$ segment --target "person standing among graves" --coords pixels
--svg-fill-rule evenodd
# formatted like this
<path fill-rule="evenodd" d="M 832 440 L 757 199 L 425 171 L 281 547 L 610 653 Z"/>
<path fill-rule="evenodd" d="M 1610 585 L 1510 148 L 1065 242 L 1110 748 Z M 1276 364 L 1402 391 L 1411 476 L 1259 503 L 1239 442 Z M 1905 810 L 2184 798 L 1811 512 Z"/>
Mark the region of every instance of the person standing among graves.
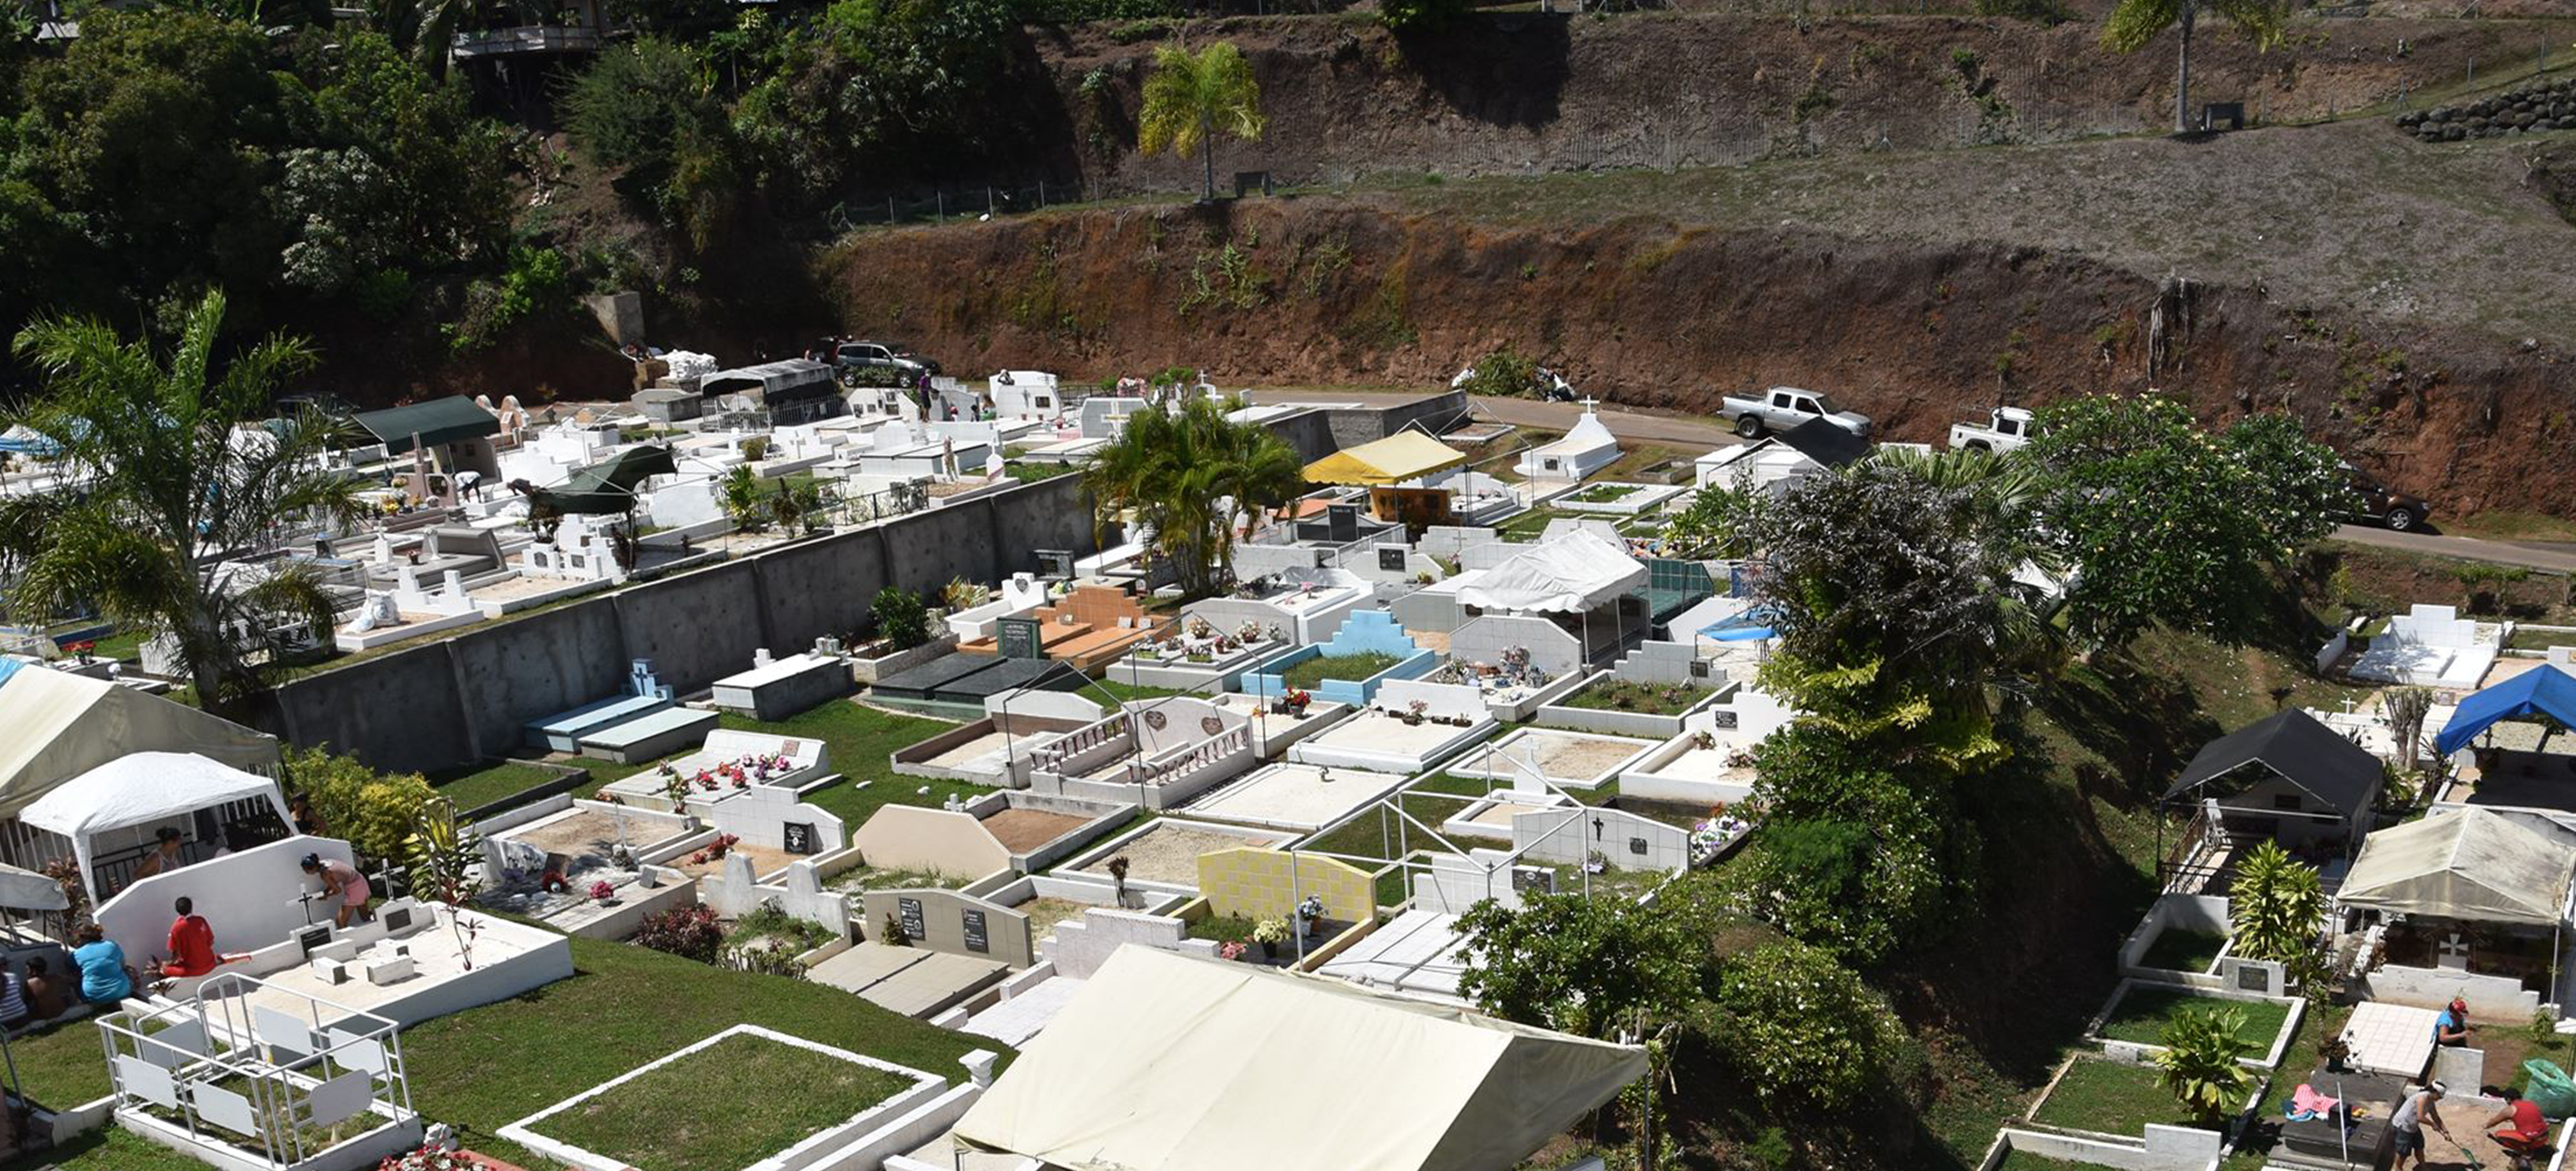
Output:
<path fill-rule="evenodd" d="M 339 903 L 335 913 L 335 927 L 346 929 L 353 917 L 362 922 L 372 917 L 366 909 L 372 893 L 368 881 L 349 863 L 336 859 L 325 860 L 314 854 L 306 854 L 300 864 L 303 871 L 321 877 L 326 896 L 337 896 Z"/>
<path fill-rule="evenodd" d="M 30 1022 L 30 1012 L 23 978 L 4 961 L 0 959 L 0 1029 L 14 1031 Z"/>
<path fill-rule="evenodd" d="M 2424 1127 L 2428 1125 L 2458 1146 L 2439 1117 L 2436 1105 L 2446 1092 L 2443 1083 L 2436 1080 L 2409 1096 L 2390 1119 L 2396 1153 L 2391 1164 L 2393 1171 L 2405 1171 L 2410 1154 L 2417 1169 L 2426 1166 Z"/>
<path fill-rule="evenodd" d="M 75 937 L 77 944 L 71 955 L 81 974 L 80 991 L 84 1000 L 96 1005 L 113 1006 L 133 991 L 134 976 L 119 945 L 105 938 L 99 925 L 92 923 L 81 927 Z"/>

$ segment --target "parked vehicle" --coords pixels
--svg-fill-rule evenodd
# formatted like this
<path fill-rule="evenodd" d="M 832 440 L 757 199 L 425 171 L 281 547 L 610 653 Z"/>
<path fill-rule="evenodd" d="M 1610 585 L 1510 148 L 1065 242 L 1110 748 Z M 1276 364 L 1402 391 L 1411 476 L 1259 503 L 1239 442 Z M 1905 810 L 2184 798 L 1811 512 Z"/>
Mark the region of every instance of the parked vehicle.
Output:
<path fill-rule="evenodd" d="M 2349 478 L 2352 490 L 2358 501 L 2356 508 L 2358 517 L 2398 532 L 2412 531 L 2422 526 L 2429 514 L 2429 502 L 2420 497 L 2388 488 L 2373 476 L 2346 460 L 2342 465 Z"/>
<path fill-rule="evenodd" d="M 1983 450 L 2001 453 L 2019 448 L 2030 441 L 2034 419 L 2032 412 L 2022 408 L 1997 406 L 1990 411 L 1986 423 L 1954 423 L 1949 432 L 1947 446 L 1953 449 Z"/>
<path fill-rule="evenodd" d="M 935 376 L 941 372 L 939 364 L 919 356 L 909 347 L 899 343 L 882 343 L 860 340 L 827 340 L 823 348 L 830 356 L 827 360 L 838 368 L 841 382 L 846 386 L 877 385 L 907 385 L 923 375 Z"/>
<path fill-rule="evenodd" d="M 1867 436 L 1872 423 L 1866 416 L 1839 410 L 1823 394 L 1798 388 L 1781 386 L 1771 388 L 1761 397 L 1751 398 L 1728 395 L 1723 398 L 1720 416 L 1732 423 L 1737 434 L 1747 439 L 1756 439 L 1773 430 L 1788 430 L 1812 419 L 1821 418 L 1856 436 Z"/>

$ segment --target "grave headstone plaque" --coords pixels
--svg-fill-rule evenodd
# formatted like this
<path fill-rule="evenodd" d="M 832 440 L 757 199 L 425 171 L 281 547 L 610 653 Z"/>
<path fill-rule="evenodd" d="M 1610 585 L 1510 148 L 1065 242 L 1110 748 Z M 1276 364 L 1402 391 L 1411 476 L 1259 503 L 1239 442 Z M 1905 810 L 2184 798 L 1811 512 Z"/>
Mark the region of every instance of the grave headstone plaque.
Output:
<path fill-rule="evenodd" d="M 1526 893 L 1554 893 L 1555 875 L 1552 870 L 1538 867 L 1514 867 L 1511 873 L 1512 889 Z"/>
<path fill-rule="evenodd" d="M 1402 572 L 1406 567 L 1406 548 L 1399 546 L 1379 546 L 1377 550 L 1378 568 L 1385 572 Z"/>
<path fill-rule="evenodd" d="M 1328 504 L 1326 520 L 1328 539 L 1337 542 L 1347 543 L 1357 540 L 1359 514 L 1357 505 L 1345 503 Z"/>
<path fill-rule="evenodd" d="M 1041 577 L 1048 580 L 1071 579 L 1075 574 L 1075 556 L 1071 551 L 1042 549 L 1034 551 Z"/>
<path fill-rule="evenodd" d="M 925 939 L 924 915 L 922 903 L 916 898 L 903 897 L 898 899 L 899 920 L 907 938 L 914 941 Z"/>
<path fill-rule="evenodd" d="M 964 945 L 968 950 L 977 953 L 988 953 L 990 949 L 987 919 L 985 912 L 972 909 L 961 910 Z"/>
<path fill-rule="evenodd" d="M 1649 853 L 1649 843 L 1646 837 L 1629 837 L 1628 843 L 1631 854 L 1642 856 Z"/>
<path fill-rule="evenodd" d="M 817 852 L 817 837 L 814 823 L 784 822 L 782 826 L 782 841 L 785 852 L 800 855 L 810 855 Z"/>
<path fill-rule="evenodd" d="M 2271 990 L 2270 974 L 2267 970 L 2257 965 L 2247 964 L 2237 968 L 2237 985 L 2239 990 L 2268 994 Z"/>
<path fill-rule="evenodd" d="M 1719 708 L 1710 710 L 1713 728 L 1732 730 L 1738 727 L 1738 714 L 1735 710 Z"/>
<path fill-rule="evenodd" d="M 1006 618 L 997 620 L 997 644 L 1001 656 L 1007 658 L 1032 659 L 1040 658 L 1041 624 L 1037 619 Z"/>

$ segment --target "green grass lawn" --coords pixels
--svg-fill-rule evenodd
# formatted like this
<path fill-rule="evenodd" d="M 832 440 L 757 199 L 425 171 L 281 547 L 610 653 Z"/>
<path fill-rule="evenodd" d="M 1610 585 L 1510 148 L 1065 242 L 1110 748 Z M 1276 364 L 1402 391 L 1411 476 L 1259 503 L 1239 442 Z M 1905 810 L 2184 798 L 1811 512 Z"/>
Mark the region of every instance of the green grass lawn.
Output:
<path fill-rule="evenodd" d="M 25 1171 L 56 1166 L 72 1171 L 206 1171 L 204 1163 L 111 1125 L 80 1136 L 63 1145 L 32 1152 L 0 1165 L 0 1171 Z"/>
<path fill-rule="evenodd" d="M 1503 540 L 1519 541 L 1536 539 L 1552 521 L 1573 515 L 1551 507 L 1541 506 L 1509 518 L 1495 529 Z"/>
<path fill-rule="evenodd" d="M 1566 706 L 1599 710 L 1631 711 L 1644 714 L 1679 715 L 1708 696 L 1709 692 L 1686 685 L 1651 686 L 1615 679 L 1605 679 L 1582 688 L 1559 702 Z"/>
<path fill-rule="evenodd" d="M 926 780 L 893 774 L 889 758 L 893 751 L 956 726 L 948 721 L 895 713 L 845 700 L 835 700 L 783 721 L 763 722 L 730 712 L 721 716 L 721 727 L 820 740 L 828 746 L 828 766 L 847 780 L 807 795 L 805 801 L 841 817 L 853 832 L 878 808 L 889 803 L 937 807 L 952 793 L 972 799 L 991 791 L 985 787 L 948 780 Z M 596 788 L 617 779 L 656 767 L 659 762 L 628 766 L 589 758 L 572 758 L 562 763 L 590 767 Z"/>
<path fill-rule="evenodd" d="M 2518 627 L 2507 640 L 2506 647 L 2510 649 L 2537 651 L 2545 651 L 2553 646 L 2566 645 L 2576 645 L 2576 634 L 2564 631 L 2540 630 Z"/>
<path fill-rule="evenodd" d="M 2017 1150 L 2010 1150 L 1999 1165 L 1996 1171 L 2088 1171 L 2093 1165 L 2050 1159 Z"/>
<path fill-rule="evenodd" d="M 1311 691 L 1328 678 L 1348 682 L 1361 682 L 1397 665 L 1401 660 L 1394 655 L 1372 652 L 1336 657 L 1319 656 L 1307 659 L 1293 666 L 1284 673 L 1283 682 L 1288 686 Z"/>
<path fill-rule="evenodd" d="M 2043 1102 L 2033 1120 L 2048 1125 L 2115 1135 L 2136 1136 L 2149 1124 L 2189 1125 L 2189 1116 L 2172 1094 L 2157 1083 L 2157 1072 L 2153 1067 L 2087 1058 L 2078 1060 Z"/>
<path fill-rule="evenodd" d="M 956 1059 L 974 1048 L 1001 1049 L 987 1040 L 933 1028 L 830 987 L 778 977 L 728 971 L 627 944 L 571 939 L 576 975 L 513 999 L 442 1017 L 405 1031 L 402 1040 L 415 1106 L 429 1118 L 453 1123 L 467 1146 L 529 1167 L 540 1166 L 531 1155 L 493 1137 L 499 1127 L 734 1024 L 751 1023 L 955 1079 L 963 1076 Z M 13 1043 L 12 1053 L 28 1096 L 46 1106 L 72 1106 L 107 1094 L 108 1084 L 95 1025 L 84 1021 Z M 162 1164 L 136 1161 L 128 1143 L 102 1142 L 68 1157 L 50 1157 L 70 1171 L 142 1171 Z"/>
<path fill-rule="evenodd" d="M 1636 493 L 1641 489 L 1631 485 L 1608 483 L 1601 483 L 1588 486 L 1561 499 L 1581 503 L 1607 503 L 1619 500 Z"/>
<path fill-rule="evenodd" d="M 504 760 L 472 769 L 453 770 L 430 777 L 433 788 L 453 802 L 461 814 L 555 781 L 558 776 L 555 770 L 526 761 Z M 624 770 L 630 767 L 610 765 Z"/>
<path fill-rule="evenodd" d="M 1239 942 L 1249 945 L 1257 922 L 1253 918 L 1241 915 L 1208 915 L 1190 924 L 1187 931 L 1188 938 L 1221 942 Z"/>
<path fill-rule="evenodd" d="M 2160 1045 L 2163 1028 L 2185 1009 L 2239 1010 L 2245 1016 L 2238 1035 L 2255 1049 L 2253 1055 L 2267 1054 L 2288 1015 L 2289 1005 L 2270 1001 L 2239 1001 L 2195 995 L 2179 991 L 2132 985 L 2103 1025 L 2102 1034 L 2107 1039 Z"/>
<path fill-rule="evenodd" d="M 911 1083 L 895 1074 L 760 1036 L 736 1036 L 678 1059 L 536 1124 L 539 1133 L 636 1167 L 667 1171 L 734 1171 L 781 1152 L 826 1127 L 841 1122 L 902 1092 Z"/>
<path fill-rule="evenodd" d="M 2154 969 L 2197 973 L 2206 972 L 2224 946 L 2227 937 L 2221 933 L 2188 930 L 2169 927 L 2160 931 L 2141 958 L 2141 966 Z"/>

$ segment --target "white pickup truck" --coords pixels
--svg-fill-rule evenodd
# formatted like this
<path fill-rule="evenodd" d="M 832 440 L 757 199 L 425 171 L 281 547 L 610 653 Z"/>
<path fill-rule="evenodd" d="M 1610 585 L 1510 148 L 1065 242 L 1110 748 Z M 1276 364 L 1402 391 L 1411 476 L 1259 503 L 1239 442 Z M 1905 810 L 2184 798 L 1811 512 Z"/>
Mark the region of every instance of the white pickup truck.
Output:
<path fill-rule="evenodd" d="M 1781 386 L 1771 388 L 1761 397 L 1750 398 L 1729 395 L 1723 397 L 1720 416 L 1732 423 L 1736 434 L 1747 439 L 1756 439 L 1773 430 L 1787 430 L 1819 417 L 1856 436 L 1868 436 L 1871 424 L 1866 416 L 1836 409 L 1823 394 L 1798 388 Z"/>
<path fill-rule="evenodd" d="M 2032 437 L 2034 417 L 2031 411 L 2021 408 L 1999 406 L 1991 410 L 1985 423 L 1955 423 L 1949 431 L 1947 445 L 1951 449 L 1987 450 L 2000 454 L 2026 445 Z"/>

